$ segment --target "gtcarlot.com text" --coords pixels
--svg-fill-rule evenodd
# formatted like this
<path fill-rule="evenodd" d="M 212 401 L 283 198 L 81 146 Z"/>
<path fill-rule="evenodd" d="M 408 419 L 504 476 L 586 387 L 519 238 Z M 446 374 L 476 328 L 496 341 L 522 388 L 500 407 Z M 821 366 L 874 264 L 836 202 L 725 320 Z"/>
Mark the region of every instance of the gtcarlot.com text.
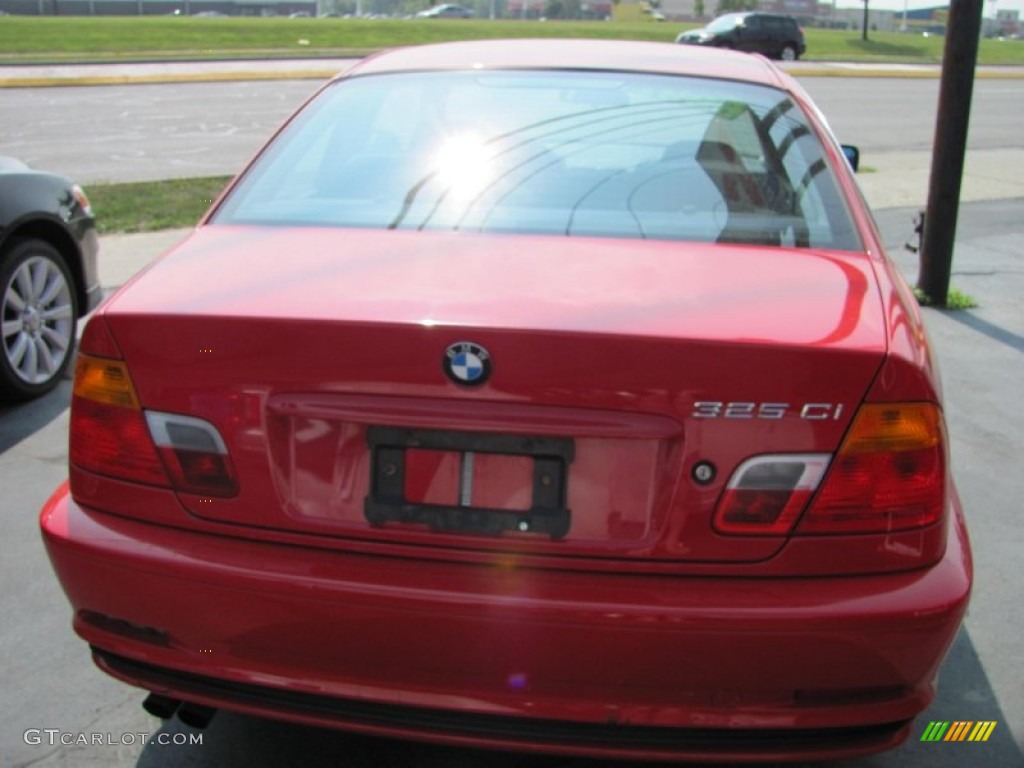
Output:
<path fill-rule="evenodd" d="M 23 734 L 23 741 L 29 745 L 64 746 L 120 746 L 143 745 L 171 746 L 203 745 L 203 733 L 159 733 L 155 734 L 143 733 L 103 733 L 69 732 L 51 728 L 29 728 Z"/>

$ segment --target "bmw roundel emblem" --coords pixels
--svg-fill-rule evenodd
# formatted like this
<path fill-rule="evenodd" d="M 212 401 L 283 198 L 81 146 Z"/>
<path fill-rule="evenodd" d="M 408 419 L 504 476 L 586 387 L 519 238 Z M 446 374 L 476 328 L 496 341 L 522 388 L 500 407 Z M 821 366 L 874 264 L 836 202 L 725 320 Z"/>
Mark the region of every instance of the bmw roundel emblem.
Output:
<path fill-rule="evenodd" d="M 461 385 L 472 386 L 483 384 L 489 377 L 491 372 L 491 361 L 489 353 L 482 346 L 469 342 L 457 342 L 447 347 L 442 363 L 446 375 L 454 382 Z"/>

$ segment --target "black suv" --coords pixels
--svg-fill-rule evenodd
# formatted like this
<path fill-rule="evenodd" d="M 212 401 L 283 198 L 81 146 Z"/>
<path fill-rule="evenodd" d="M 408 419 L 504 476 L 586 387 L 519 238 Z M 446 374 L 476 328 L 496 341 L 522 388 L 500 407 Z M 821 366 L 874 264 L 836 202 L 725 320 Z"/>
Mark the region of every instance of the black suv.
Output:
<path fill-rule="evenodd" d="M 706 45 L 764 54 L 769 57 L 790 61 L 797 60 L 806 50 L 804 34 L 794 18 L 785 15 L 751 12 L 727 14 L 717 18 L 704 28 L 685 31 L 676 38 L 676 43 Z"/>

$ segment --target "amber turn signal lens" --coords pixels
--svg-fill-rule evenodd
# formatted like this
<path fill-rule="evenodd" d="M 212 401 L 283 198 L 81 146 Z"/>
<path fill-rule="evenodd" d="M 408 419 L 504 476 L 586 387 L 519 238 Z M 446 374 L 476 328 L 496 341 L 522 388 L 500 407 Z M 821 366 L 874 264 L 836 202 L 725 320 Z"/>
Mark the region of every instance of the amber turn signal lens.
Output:
<path fill-rule="evenodd" d="M 139 408 L 139 402 L 127 368 L 123 361 L 89 356 L 84 354 L 79 354 L 76 366 L 73 392 L 74 396 L 95 402 L 135 409 Z"/>
<path fill-rule="evenodd" d="M 941 416 L 934 405 L 924 403 L 916 404 L 896 403 L 892 404 L 868 404 L 861 407 L 840 450 L 841 454 L 873 452 L 896 452 L 932 448 L 941 441 Z"/>

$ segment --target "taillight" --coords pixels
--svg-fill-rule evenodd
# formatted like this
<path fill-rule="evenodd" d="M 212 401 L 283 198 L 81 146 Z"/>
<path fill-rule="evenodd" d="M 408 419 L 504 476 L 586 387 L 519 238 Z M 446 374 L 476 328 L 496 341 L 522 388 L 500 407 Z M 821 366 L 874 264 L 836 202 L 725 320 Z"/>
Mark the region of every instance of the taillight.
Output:
<path fill-rule="evenodd" d="M 194 417 L 142 409 L 127 366 L 123 360 L 96 356 L 79 352 L 72 397 L 69 453 L 71 463 L 82 470 L 118 479 L 164 487 L 198 495 L 228 497 L 238 493 L 235 473 L 223 439 L 212 424 Z M 106 352 L 113 351 L 112 341 L 103 330 L 87 331 L 82 347 L 101 346 Z"/>
<path fill-rule="evenodd" d="M 858 412 L 817 497 L 798 527 L 797 534 L 866 533 L 896 531 L 929 526 L 941 520 L 946 505 L 946 464 L 943 419 L 936 405 L 925 403 L 864 404 Z"/>
<path fill-rule="evenodd" d="M 71 464 L 90 472 L 153 485 L 168 486 L 169 482 L 152 441 L 127 367 L 123 361 L 92 356 L 80 352 L 77 359 L 71 409 L 69 453 Z"/>
<path fill-rule="evenodd" d="M 76 184 L 71 187 L 72 196 L 86 215 L 92 217 L 93 213 L 90 202 L 84 190 Z"/>
<path fill-rule="evenodd" d="M 937 406 L 926 403 L 864 404 L 858 411 L 847 435 L 834 458 L 826 454 L 763 455 L 747 460 L 733 473 L 718 504 L 713 519 L 714 528 L 721 533 L 739 535 L 786 535 L 795 529 L 795 534 L 855 534 L 899 531 L 930 526 L 942 519 L 946 502 L 946 463 L 943 421 Z"/>
<path fill-rule="evenodd" d="M 237 491 L 237 483 L 225 443 L 214 426 L 198 418 L 153 411 L 146 411 L 146 420 L 165 467 L 176 489 L 188 493 L 221 497 L 233 496 Z"/>
<path fill-rule="evenodd" d="M 713 526 L 721 533 L 747 535 L 784 535 L 790 532 L 816 489 L 829 464 L 829 454 L 782 454 L 757 456 L 746 461 L 734 472 L 716 509 Z"/>

